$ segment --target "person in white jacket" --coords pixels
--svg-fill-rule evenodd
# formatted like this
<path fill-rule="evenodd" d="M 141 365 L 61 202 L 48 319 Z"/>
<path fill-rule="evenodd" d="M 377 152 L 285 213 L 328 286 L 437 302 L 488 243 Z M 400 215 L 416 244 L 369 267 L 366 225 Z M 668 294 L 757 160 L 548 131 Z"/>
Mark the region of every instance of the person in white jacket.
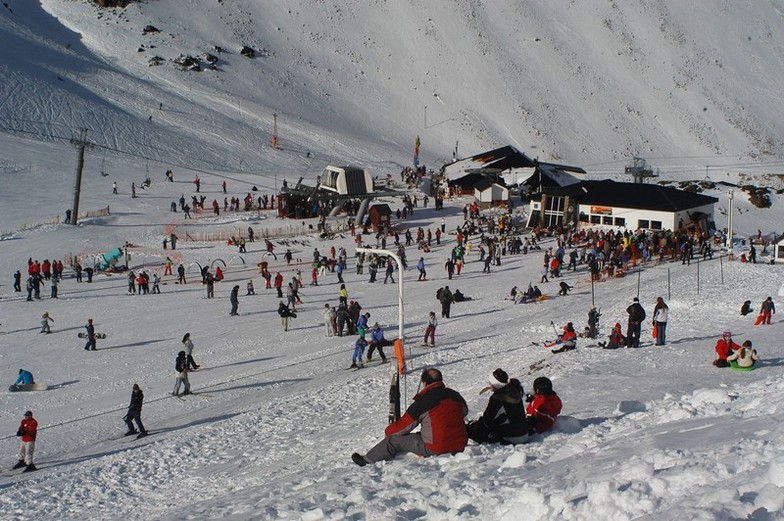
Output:
<path fill-rule="evenodd" d="M 333 327 L 333 322 L 335 317 L 335 313 L 328 303 L 326 303 L 322 314 L 325 327 L 325 336 L 329 337 L 333 336 L 334 332 Z"/>
<path fill-rule="evenodd" d="M 749 368 L 754 366 L 759 359 L 756 350 L 752 349 L 752 343 L 749 339 L 743 342 L 741 349 L 736 351 L 728 357 L 726 361 L 731 362 L 735 361 L 740 368 Z"/>
<path fill-rule="evenodd" d="M 666 330 L 668 318 L 668 307 L 662 297 L 658 297 L 656 303 L 653 314 L 653 320 L 656 330 L 655 345 L 660 346 L 666 344 Z"/>

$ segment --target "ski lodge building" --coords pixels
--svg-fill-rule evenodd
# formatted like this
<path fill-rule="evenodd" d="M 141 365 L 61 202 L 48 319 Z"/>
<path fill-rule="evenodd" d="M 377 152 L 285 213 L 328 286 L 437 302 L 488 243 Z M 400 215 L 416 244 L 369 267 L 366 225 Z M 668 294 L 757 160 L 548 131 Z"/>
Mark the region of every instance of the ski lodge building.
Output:
<path fill-rule="evenodd" d="M 561 187 L 547 187 L 532 196 L 528 226 L 545 228 L 565 226 L 595 227 L 600 226 L 623 227 L 633 230 L 637 229 L 656 230 L 698 229 L 703 232 L 715 229 L 713 211 L 717 198 L 656 184 L 617 182 L 610 180 L 592 180 Z"/>

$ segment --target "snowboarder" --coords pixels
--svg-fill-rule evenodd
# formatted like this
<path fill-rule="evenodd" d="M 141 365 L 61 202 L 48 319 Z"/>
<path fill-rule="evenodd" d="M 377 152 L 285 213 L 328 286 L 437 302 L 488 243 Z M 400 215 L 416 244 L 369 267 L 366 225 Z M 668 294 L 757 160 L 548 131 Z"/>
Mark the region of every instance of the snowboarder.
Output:
<path fill-rule="evenodd" d="M 555 421 L 562 408 L 562 402 L 556 393 L 553 389 L 552 381 L 548 378 L 544 377 L 539 377 L 534 380 L 533 386 L 534 396 L 528 395 L 525 400 L 529 403 L 526 411 L 529 430 L 529 434 L 541 433 L 551 429 L 555 425 Z"/>
<path fill-rule="evenodd" d="M 182 339 L 182 343 L 185 347 L 187 366 L 190 370 L 196 370 L 200 368 L 200 365 L 196 364 L 192 354 L 194 347 L 193 343 L 191 339 L 190 333 L 186 333 Z"/>
<path fill-rule="evenodd" d="M 180 385 L 184 385 L 184 395 L 190 394 L 190 385 L 188 377 L 188 372 L 189 372 L 187 359 L 185 351 L 180 351 L 175 361 L 175 370 L 177 374 L 174 389 L 172 393 L 173 396 L 179 396 Z"/>
<path fill-rule="evenodd" d="M 41 320 L 42 329 L 38 332 L 47 334 L 51 333 L 49 322 L 54 322 L 54 319 L 49 315 L 48 311 L 42 315 Z"/>
<path fill-rule="evenodd" d="M 34 379 L 32 373 L 24 369 L 19 369 L 18 377 L 14 385 L 26 385 L 35 384 Z"/>
<path fill-rule="evenodd" d="M 468 422 L 467 431 L 469 438 L 478 443 L 499 443 L 503 445 L 512 445 L 527 442 L 529 428 L 526 417 L 523 388 L 519 380 L 515 379 L 510 380 L 506 372 L 499 368 L 490 375 L 489 386 L 482 390 L 480 394 L 487 390 L 492 391 L 488 404 L 483 414 L 475 421 Z"/>
<path fill-rule="evenodd" d="M 87 342 L 84 347 L 85 350 L 97 350 L 97 346 L 95 333 L 95 329 L 93 324 L 93 320 L 94 319 L 90 318 L 85 326 L 87 334 Z"/>
<path fill-rule="evenodd" d="M 130 403 L 126 416 L 124 417 L 128 430 L 125 435 L 127 436 L 139 433 L 138 434 L 137 438 L 141 438 L 147 436 L 148 434 L 141 420 L 141 413 L 144 397 L 143 393 L 138 384 L 134 383 L 133 385 Z M 135 422 L 138 432 L 134 427 L 133 422 Z"/>
<path fill-rule="evenodd" d="M 24 472 L 28 472 L 37 470 L 33 462 L 33 458 L 35 446 L 35 442 L 37 433 L 37 422 L 33 417 L 32 412 L 28 410 L 24 414 L 24 418 L 21 422 L 16 435 L 21 438 L 21 443 L 19 452 L 18 463 L 14 465 L 13 469 L 25 468 Z"/>
<path fill-rule="evenodd" d="M 230 312 L 230 316 L 238 316 L 238 307 L 239 303 L 238 299 L 239 285 L 235 285 L 232 289 L 230 296 L 230 302 L 232 307 Z"/>
<path fill-rule="evenodd" d="M 464 421 L 468 408 L 464 398 L 456 391 L 444 386 L 442 374 L 438 369 L 428 368 L 423 371 L 421 378 L 422 389 L 414 398 L 412 404 L 399 420 L 387 426 L 385 430 L 385 437 L 366 454 L 352 453 L 352 461 L 361 467 L 378 461 L 394 459 L 397 454 L 409 452 L 424 457 L 428 457 L 436 455 L 462 452 L 465 448 L 468 438 Z M 421 424 L 420 432 L 414 433 L 410 432 Z"/>

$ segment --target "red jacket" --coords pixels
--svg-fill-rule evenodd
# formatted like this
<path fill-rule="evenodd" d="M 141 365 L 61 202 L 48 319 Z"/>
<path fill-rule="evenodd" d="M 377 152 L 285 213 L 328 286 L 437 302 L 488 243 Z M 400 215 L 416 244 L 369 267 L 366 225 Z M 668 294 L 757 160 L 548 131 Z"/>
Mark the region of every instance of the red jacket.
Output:
<path fill-rule="evenodd" d="M 468 412 L 467 404 L 459 393 L 444 386 L 443 382 L 436 382 L 425 387 L 414 397 L 413 402 L 404 415 L 397 422 L 388 425 L 384 433 L 388 436 L 396 434 L 407 434 L 421 424 L 420 433 L 427 449 L 437 454 L 462 452 L 466 446 L 468 438 L 465 426 L 464 419 Z"/>
<path fill-rule="evenodd" d="M 28 442 L 35 441 L 37 432 L 37 422 L 33 417 L 23 419 L 20 424 L 19 431 L 23 433 L 22 436 L 22 442 Z"/>
<path fill-rule="evenodd" d="M 534 399 L 528 406 L 526 411 L 528 416 L 535 416 L 536 422 L 533 427 L 535 431 L 540 433 L 549 430 L 554 426 L 556 418 L 561 411 L 562 407 L 562 403 L 557 394 L 554 392 L 548 395 L 540 394 L 535 394 Z"/>
<path fill-rule="evenodd" d="M 740 346 L 731 340 L 727 343 L 724 338 L 720 338 L 716 343 L 715 350 L 720 360 L 725 360 L 735 351 L 741 349 L 741 346 Z"/>

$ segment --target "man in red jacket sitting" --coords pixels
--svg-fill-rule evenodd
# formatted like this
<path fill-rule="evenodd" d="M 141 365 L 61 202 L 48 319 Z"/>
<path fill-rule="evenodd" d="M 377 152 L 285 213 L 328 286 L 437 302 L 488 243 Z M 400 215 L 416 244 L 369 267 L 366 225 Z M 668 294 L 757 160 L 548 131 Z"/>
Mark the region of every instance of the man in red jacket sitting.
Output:
<path fill-rule="evenodd" d="M 462 452 L 467 444 L 468 437 L 464 420 L 469 411 L 466 402 L 458 392 L 445 387 L 439 369 L 431 368 L 423 371 L 421 381 L 424 387 L 414 398 L 411 405 L 400 419 L 386 428 L 385 433 L 386 437 L 375 446 L 364 456 L 357 453 L 352 454 L 352 460 L 359 466 L 384 460 L 391 460 L 399 453 L 409 452 L 425 457 L 441 454 Z M 420 433 L 410 433 L 420 424 Z"/>

